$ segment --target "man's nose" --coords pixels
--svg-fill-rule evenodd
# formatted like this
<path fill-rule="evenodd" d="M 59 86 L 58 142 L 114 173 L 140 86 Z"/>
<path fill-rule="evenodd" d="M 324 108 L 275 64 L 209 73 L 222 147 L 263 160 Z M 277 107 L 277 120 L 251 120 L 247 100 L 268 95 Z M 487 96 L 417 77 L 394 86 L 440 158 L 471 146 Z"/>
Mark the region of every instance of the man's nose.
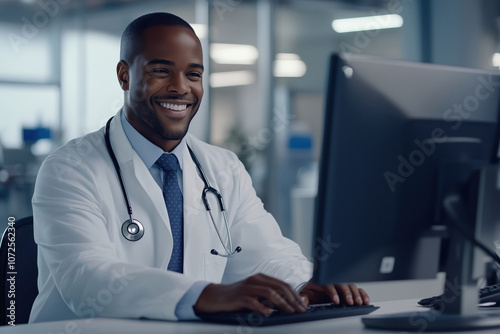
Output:
<path fill-rule="evenodd" d="M 170 81 L 167 87 L 168 92 L 173 92 L 179 94 L 185 94 L 190 92 L 191 91 L 188 80 L 182 73 L 177 73 L 179 74 L 174 75 Z"/>

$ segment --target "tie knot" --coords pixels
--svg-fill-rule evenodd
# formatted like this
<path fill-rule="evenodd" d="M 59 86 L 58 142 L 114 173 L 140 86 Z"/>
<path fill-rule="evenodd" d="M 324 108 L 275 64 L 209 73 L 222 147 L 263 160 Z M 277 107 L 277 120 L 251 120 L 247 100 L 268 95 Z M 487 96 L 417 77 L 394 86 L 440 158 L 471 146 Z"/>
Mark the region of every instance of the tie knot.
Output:
<path fill-rule="evenodd" d="M 159 167 L 165 171 L 176 171 L 179 165 L 177 158 L 177 157 L 173 154 L 164 153 L 156 162 L 156 163 Z"/>

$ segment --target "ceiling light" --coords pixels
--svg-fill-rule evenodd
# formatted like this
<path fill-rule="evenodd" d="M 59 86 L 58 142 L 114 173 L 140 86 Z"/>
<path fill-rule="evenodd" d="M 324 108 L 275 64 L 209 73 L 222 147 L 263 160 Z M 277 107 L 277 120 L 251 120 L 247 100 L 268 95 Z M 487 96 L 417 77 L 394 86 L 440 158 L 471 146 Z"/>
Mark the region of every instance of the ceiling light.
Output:
<path fill-rule="evenodd" d="M 332 25 L 333 29 L 338 33 L 343 33 L 360 31 L 385 29 L 402 27 L 403 23 L 403 19 L 400 15 L 394 14 L 387 15 L 381 15 L 353 18 L 339 19 L 333 20 Z"/>
<path fill-rule="evenodd" d="M 229 72 L 218 72 L 210 74 L 210 86 L 213 88 L 234 86 L 247 85 L 252 84 L 255 80 L 255 76 L 253 72 L 249 71 L 233 71 Z"/>
<path fill-rule="evenodd" d="M 492 65 L 496 67 L 500 67 L 500 53 L 494 53 L 492 57 Z"/>
<path fill-rule="evenodd" d="M 301 77 L 305 74 L 307 69 L 306 65 L 300 58 L 297 54 L 289 53 L 279 53 L 276 55 L 276 59 L 274 63 L 274 77 Z"/>
<path fill-rule="evenodd" d="M 210 55 L 213 61 L 219 64 L 240 64 L 247 65 L 254 64 L 258 57 L 258 52 L 257 48 L 251 45 L 239 44 L 234 44 L 212 43 L 210 46 Z"/>

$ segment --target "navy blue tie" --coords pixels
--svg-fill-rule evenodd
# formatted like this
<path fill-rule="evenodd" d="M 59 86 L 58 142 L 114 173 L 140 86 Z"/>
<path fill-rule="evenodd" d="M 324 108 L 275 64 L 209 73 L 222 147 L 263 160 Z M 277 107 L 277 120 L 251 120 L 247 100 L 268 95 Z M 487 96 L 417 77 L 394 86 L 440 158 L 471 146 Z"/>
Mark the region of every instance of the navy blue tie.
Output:
<path fill-rule="evenodd" d="M 164 171 L 163 186 L 163 195 L 166 205 L 169 217 L 173 239 L 173 251 L 167 269 L 173 271 L 181 273 L 183 272 L 183 199 L 178 182 L 177 171 L 179 164 L 175 155 L 164 153 L 155 163 Z"/>

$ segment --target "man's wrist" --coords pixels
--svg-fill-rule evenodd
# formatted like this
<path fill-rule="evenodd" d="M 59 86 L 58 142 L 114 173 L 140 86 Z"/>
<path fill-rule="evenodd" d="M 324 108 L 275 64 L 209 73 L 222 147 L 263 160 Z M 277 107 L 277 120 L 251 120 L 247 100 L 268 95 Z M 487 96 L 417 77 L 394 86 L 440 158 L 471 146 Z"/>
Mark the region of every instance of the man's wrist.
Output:
<path fill-rule="evenodd" d="M 198 318 L 195 313 L 193 308 L 199 297 L 206 286 L 211 283 L 203 281 L 199 281 L 194 283 L 178 302 L 176 307 L 175 312 L 176 317 L 180 320 L 193 320 Z"/>
<path fill-rule="evenodd" d="M 198 298 L 192 308 L 195 314 L 199 312 L 203 312 L 207 311 L 207 305 L 208 305 L 213 302 L 212 294 L 218 294 L 213 292 L 213 291 L 219 284 L 212 283 L 208 283 L 201 292 Z"/>

